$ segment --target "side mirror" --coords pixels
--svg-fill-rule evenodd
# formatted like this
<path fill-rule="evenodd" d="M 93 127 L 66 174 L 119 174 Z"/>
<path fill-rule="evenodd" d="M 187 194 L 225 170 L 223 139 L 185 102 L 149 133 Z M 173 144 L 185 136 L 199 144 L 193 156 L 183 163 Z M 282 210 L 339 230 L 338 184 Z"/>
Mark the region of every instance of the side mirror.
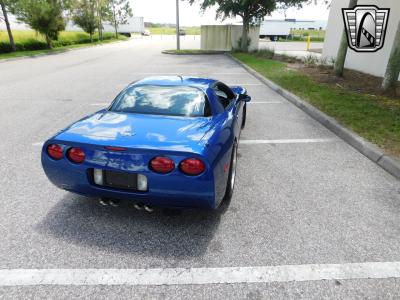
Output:
<path fill-rule="evenodd" d="M 251 101 L 251 97 L 248 95 L 243 94 L 239 94 L 238 98 L 239 100 L 240 101 L 249 102 Z"/>

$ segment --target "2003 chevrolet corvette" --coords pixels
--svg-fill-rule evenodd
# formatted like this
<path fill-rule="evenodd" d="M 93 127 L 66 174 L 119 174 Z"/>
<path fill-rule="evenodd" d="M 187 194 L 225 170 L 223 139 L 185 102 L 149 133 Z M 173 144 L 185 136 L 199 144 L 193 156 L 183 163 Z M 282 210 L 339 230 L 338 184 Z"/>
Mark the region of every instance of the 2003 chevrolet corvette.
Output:
<path fill-rule="evenodd" d="M 235 180 L 238 143 L 241 131 L 246 121 L 246 103 L 252 100 L 243 87 L 229 87 L 221 82 L 212 79 L 175 76 L 147 78 L 133 83 L 125 88 L 115 99 L 108 108 L 99 111 L 80 120 L 59 132 L 44 143 L 41 156 L 43 168 L 49 180 L 59 188 L 85 196 L 112 199 L 127 199 L 147 207 L 157 206 L 168 208 L 196 208 L 217 209 L 223 200 L 232 196 Z"/>

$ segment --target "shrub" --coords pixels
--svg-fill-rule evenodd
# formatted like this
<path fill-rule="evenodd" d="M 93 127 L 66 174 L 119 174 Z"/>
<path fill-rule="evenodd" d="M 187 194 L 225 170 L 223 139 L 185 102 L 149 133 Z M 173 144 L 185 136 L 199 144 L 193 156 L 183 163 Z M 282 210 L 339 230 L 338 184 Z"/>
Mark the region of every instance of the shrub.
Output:
<path fill-rule="evenodd" d="M 319 59 L 316 57 L 310 54 L 308 55 L 303 60 L 303 61 L 305 65 L 313 67 L 319 65 L 320 63 L 319 64 Z"/>
<path fill-rule="evenodd" d="M 12 52 L 12 48 L 10 44 L 11 43 L 4 42 L 0 42 L 0 53 L 7 53 Z"/>
<path fill-rule="evenodd" d="M 16 49 L 18 51 L 26 51 L 37 50 L 46 49 L 47 47 L 46 43 L 36 40 L 31 39 L 33 40 L 28 40 L 21 42 L 19 42 L 15 43 Z M 7 42 L 0 42 L 0 53 L 7 53 L 12 52 L 12 50 L 11 45 Z"/>
<path fill-rule="evenodd" d="M 260 57 L 268 59 L 273 59 L 275 55 L 275 49 L 273 48 L 265 48 L 267 49 L 262 49 L 257 51 L 256 54 L 259 58 Z"/>
<path fill-rule="evenodd" d="M 235 50 L 241 50 L 242 38 L 243 37 L 240 37 L 237 44 L 237 47 L 235 47 Z M 247 41 L 247 47 L 249 47 L 251 43 L 251 40 L 248 36 Z"/>
<path fill-rule="evenodd" d="M 17 51 L 27 51 L 38 50 L 47 49 L 47 44 L 44 42 L 37 40 L 33 39 L 29 39 L 22 42 L 17 42 L 16 45 Z"/>
<path fill-rule="evenodd" d="M 47 47 L 46 43 L 42 35 L 38 34 L 33 31 L 15 31 L 15 37 L 16 47 L 17 51 L 29 51 L 46 49 Z M 61 32 L 57 40 L 53 40 L 53 47 L 55 48 L 73 45 L 78 44 L 91 43 L 90 38 L 88 34 L 80 32 Z M 12 52 L 12 48 L 8 41 L 8 37 L 4 34 L 5 35 L 0 35 L 0 53 L 7 53 Z M 103 40 L 109 40 L 114 38 L 114 35 L 111 33 L 103 33 Z M 93 35 L 93 42 L 98 42 L 99 40 L 98 34 Z"/>

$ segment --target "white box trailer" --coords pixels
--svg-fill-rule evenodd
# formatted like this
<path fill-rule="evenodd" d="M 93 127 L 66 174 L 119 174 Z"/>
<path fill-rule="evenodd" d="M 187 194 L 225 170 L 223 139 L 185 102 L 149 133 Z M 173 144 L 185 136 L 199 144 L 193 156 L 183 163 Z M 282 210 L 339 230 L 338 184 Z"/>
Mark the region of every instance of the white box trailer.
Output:
<path fill-rule="evenodd" d="M 268 38 L 272 41 L 276 41 L 283 38 L 286 39 L 290 36 L 292 26 L 292 22 L 290 22 L 283 20 L 270 20 L 266 21 L 263 21 L 260 26 L 260 38 Z"/>
<path fill-rule="evenodd" d="M 142 17 L 132 17 L 128 20 L 127 24 L 124 24 L 118 25 L 118 33 L 126 35 L 130 35 L 130 33 L 143 33 L 145 29 L 144 22 L 144 18 Z M 106 32 L 113 32 L 115 31 L 113 26 L 109 23 L 104 23 L 103 26 L 103 31 Z"/>
<path fill-rule="evenodd" d="M 304 20 L 288 19 L 283 20 L 265 20 L 261 23 L 260 28 L 260 38 L 265 38 L 265 37 L 269 38 L 273 41 L 276 41 L 280 39 L 286 39 L 290 37 L 292 29 L 298 29 L 305 30 L 310 29 L 317 30 L 321 30 L 326 28 L 326 21 L 322 20 L 318 21 L 319 20 Z"/>
<path fill-rule="evenodd" d="M 144 24 L 144 18 L 142 17 L 132 17 L 128 20 L 127 24 L 123 24 L 118 26 L 118 33 L 128 36 L 130 36 L 132 32 L 133 33 L 143 33 L 145 29 Z M 69 21 L 66 27 L 66 31 L 73 31 L 82 32 L 83 30 L 78 26 L 71 21 Z M 115 31 L 114 27 L 112 26 L 110 22 L 104 22 L 103 25 L 103 32 L 110 32 L 114 33 Z"/>

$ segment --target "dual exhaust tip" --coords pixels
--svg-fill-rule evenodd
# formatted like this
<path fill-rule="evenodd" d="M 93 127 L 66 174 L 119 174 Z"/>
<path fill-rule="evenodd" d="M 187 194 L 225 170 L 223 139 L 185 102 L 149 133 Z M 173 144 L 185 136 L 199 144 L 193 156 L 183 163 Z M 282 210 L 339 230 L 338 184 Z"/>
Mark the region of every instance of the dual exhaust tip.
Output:
<path fill-rule="evenodd" d="M 135 205 L 134 203 L 134 208 L 140 211 L 143 210 L 149 213 L 150 213 L 154 212 L 154 208 L 150 206 L 142 204 L 143 203 L 136 203 Z"/>
<path fill-rule="evenodd" d="M 99 201 L 100 204 L 104 206 L 109 206 L 118 207 L 119 205 L 119 200 L 104 198 L 100 198 Z M 149 213 L 153 213 L 154 212 L 154 208 L 148 205 L 146 205 L 142 203 L 136 203 L 135 205 L 134 203 L 134 208 L 139 211 L 141 211 L 143 210 Z"/>

